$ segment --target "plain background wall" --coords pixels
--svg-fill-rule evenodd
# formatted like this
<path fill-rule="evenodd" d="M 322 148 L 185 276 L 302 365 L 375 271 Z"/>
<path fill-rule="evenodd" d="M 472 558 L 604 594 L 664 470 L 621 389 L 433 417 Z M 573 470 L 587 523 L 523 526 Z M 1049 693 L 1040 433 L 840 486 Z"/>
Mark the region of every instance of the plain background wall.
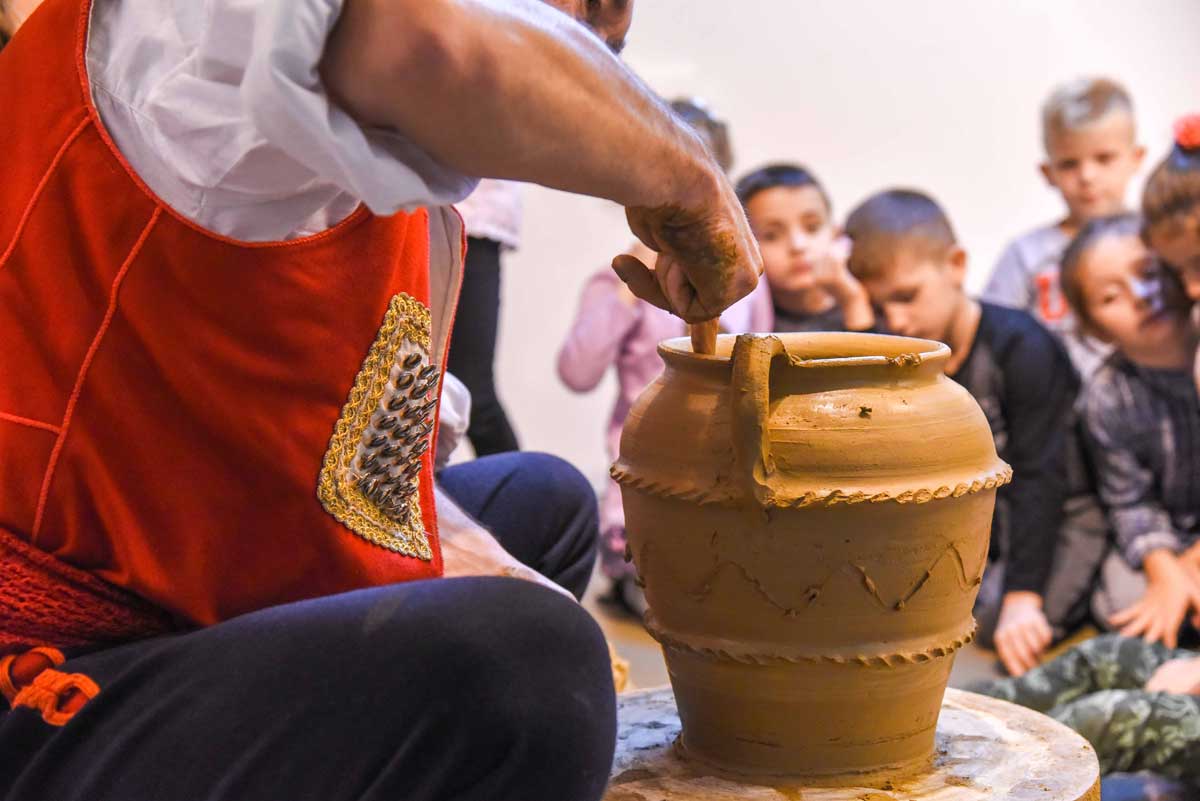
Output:
<path fill-rule="evenodd" d="M 1123 81 L 1134 96 L 1148 168 L 1166 153 L 1172 119 L 1186 111 L 1200 111 L 1200 0 L 903 0 L 638 0 L 625 60 L 660 94 L 701 96 L 731 125 L 738 174 L 769 160 L 791 159 L 811 166 L 828 186 L 839 218 L 867 194 L 887 186 L 906 185 L 928 190 L 945 205 L 971 257 L 971 287 L 980 289 L 1006 240 L 1061 213 L 1058 197 L 1045 187 L 1035 167 L 1041 158 L 1039 105 L 1053 85 L 1076 76 L 1103 73 Z M 554 371 L 557 348 L 572 319 L 583 280 L 631 242 L 621 209 L 602 201 L 529 187 L 522 249 L 506 258 L 498 363 L 499 389 L 525 449 L 545 450 L 566 457 L 598 483 L 608 469 L 602 438 L 614 391 L 611 377 L 589 396 L 573 395 L 560 384 Z M 1135 204 L 1145 170 L 1129 196 Z"/>

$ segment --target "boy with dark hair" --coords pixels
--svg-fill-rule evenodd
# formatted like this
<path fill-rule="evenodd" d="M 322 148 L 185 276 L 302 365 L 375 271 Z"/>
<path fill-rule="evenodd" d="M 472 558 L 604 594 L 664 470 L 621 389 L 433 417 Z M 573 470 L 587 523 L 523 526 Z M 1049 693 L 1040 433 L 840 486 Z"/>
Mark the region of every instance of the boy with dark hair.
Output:
<path fill-rule="evenodd" d="M 1063 347 L 1027 313 L 973 300 L 963 290 L 968 260 L 945 213 L 932 198 L 916 191 L 894 190 L 875 194 L 849 215 L 845 233 L 853 241 L 849 270 L 863 284 L 881 321 L 891 333 L 944 341 L 953 349 L 946 373 L 969 390 L 982 407 L 994 435 L 998 452 L 1014 469 L 1013 483 L 999 490 L 993 528 L 993 558 L 977 603 L 983 642 L 993 640 L 1006 669 L 1018 675 L 1033 667 L 1042 653 L 1086 614 L 1089 588 L 1104 549 L 1102 517 L 1093 501 L 1068 499 L 1064 457 L 1074 422 L 1072 409 L 1079 385 Z"/>
<path fill-rule="evenodd" d="M 773 304 L 773 332 L 848 330 L 870 330 L 874 324 L 874 315 L 865 292 L 846 267 L 848 244 L 833 219 L 829 194 L 812 172 L 798 164 L 777 163 L 762 167 L 742 177 L 736 184 L 736 191 L 758 242 Z"/>
<path fill-rule="evenodd" d="M 1145 150 L 1137 141 L 1133 101 L 1125 88 L 1109 78 L 1082 78 L 1055 88 L 1042 107 L 1042 130 L 1046 159 L 1039 167 L 1046 182 L 1060 194 L 1068 210 L 1065 217 L 1017 237 L 1002 254 L 983 293 L 984 300 L 1025 310 L 1061 338 L 1077 370 L 1087 378 L 1107 353 L 1104 345 L 1075 328 L 1071 311 L 1060 291 L 1058 276 L 1062 254 L 1073 237 L 1088 220 L 1125 211 L 1126 189 L 1143 161 Z"/>

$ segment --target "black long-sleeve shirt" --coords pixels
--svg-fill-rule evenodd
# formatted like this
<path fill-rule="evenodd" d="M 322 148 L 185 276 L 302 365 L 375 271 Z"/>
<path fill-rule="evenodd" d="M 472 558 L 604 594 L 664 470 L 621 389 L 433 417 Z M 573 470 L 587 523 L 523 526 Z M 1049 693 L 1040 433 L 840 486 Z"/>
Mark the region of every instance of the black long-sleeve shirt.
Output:
<path fill-rule="evenodd" d="M 981 302 L 981 320 L 969 354 L 953 377 L 975 397 L 988 419 L 1000 457 L 1013 467 L 1013 481 L 998 492 L 993 545 L 1006 560 L 1005 592 L 1022 590 L 1043 593 L 1050 573 L 1067 493 L 1067 450 L 1076 425 L 1074 409 L 1080 382 L 1062 345 L 1027 312 Z"/>

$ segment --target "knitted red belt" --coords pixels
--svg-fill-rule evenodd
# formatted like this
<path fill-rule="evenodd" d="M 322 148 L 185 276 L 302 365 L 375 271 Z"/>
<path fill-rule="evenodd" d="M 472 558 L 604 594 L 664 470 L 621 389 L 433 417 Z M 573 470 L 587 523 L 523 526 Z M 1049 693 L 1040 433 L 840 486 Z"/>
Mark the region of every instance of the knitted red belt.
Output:
<path fill-rule="evenodd" d="M 116 644 L 176 630 L 168 613 L 86 572 L 68 565 L 0 528 L 0 656 L 46 645 L 62 648 Z"/>

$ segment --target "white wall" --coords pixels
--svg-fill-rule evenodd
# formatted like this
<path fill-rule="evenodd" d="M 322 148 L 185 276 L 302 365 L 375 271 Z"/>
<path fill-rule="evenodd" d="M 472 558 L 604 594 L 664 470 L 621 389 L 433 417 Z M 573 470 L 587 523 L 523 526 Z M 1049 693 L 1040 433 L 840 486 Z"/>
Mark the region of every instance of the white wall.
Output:
<path fill-rule="evenodd" d="M 828 186 L 839 216 L 872 191 L 900 183 L 929 191 L 945 205 L 972 257 L 971 286 L 980 287 L 1006 239 L 1061 213 L 1056 197 L 1043 186 L 1035 167 L 1041 156 L 1037 107 L 1052 85 L 1081 74 L 1105 73 L 1125 82 L 1135 97 L 1143 141 L 1150 147 L 1149 166 L 1165 153 L 1174 116 L 1200 109 L 1200 0 L 705 0 L 638 0 L 626 60 L 662 95 L 695 94 L 704 97 L 731 125 L 739 173 L 772 159 L 796 160 L 811 166 Z M 553 370 L 557 347 L 573 315 L 582 281 L 630 241 L 621 209 L 601 201 L 532 188 L 527 191 L 524 248 L 506 259 L 498 372 L 499 388 L 525 448 L 549 451 L 570 459 L 596 482 L 606 473 L 602 436 L 614 389 L 610 379 L 589 396 L 575 396 L 560 385 Z"/>

